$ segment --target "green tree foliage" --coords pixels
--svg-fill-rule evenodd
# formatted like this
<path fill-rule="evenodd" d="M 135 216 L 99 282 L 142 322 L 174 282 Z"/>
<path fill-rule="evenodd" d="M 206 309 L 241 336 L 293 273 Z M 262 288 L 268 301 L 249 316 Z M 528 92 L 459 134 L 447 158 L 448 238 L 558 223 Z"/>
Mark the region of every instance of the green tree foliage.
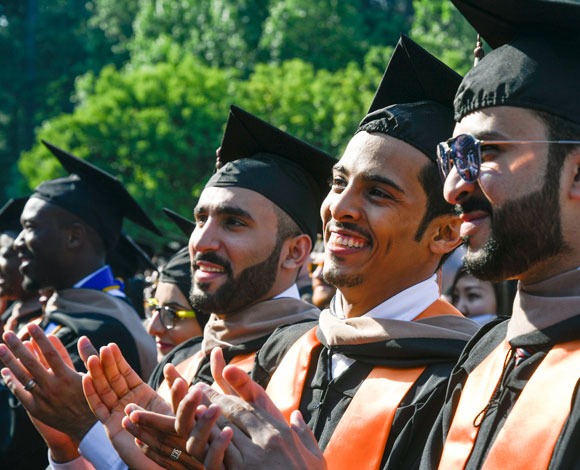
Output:
<path fill-rule="evenodd" d="M 232 69 L 220 69 L 209 67 L 174 45 L 169 55 L 172 59 L 166 62 L 117 70 L 111 66 L 105 67 L 99 75 L 90 73 L 77 81 L 75 97 L 78 103 L 75 111 L 46 121 L 39 131 L 39 137 L 92 162 L 117 176 L 137 199 L 167 231 L 175 232 L 171 223 L 165 220 L 159 211 L 162 207 L 169 207 L 185 215 L 190 214 L 196 199 L 214 167 L 215 151 L 220 142 L 230 103 L 237 104 L 285 130 L 338 157 L 367 109 L 392 49 L 374 49 L 362 68 L 354 63 L 334 73 L 316 69 L 309 63 L 296 59 L 279 64 L 260 65 L 247 80 Z M 22 156 L 19 165 L 31 188 L 45 180 L 63 174 L 59 164 L 40 143 Z"/>
<path fill-rule="evenodd" d="M 111 50 L 114 54 L 119 56 L 118 61 L 123 61 L 128 59 L 127 46 L 130 40 L 133 36 L 133 21 L 139 10 L 140 0 L 93 0 L 92 3 L 88 3 L 87 7 L 92 14 L 88 21 L 90 26 L 101 29 L 111 45 Z"/>
<path fill-rule="evenodd" d="M 22 150 L 30 148 L 35 139 L 34 130 L 44 120 L 61 113 L 73 111 L 74 103 L 70 100 L 76 77 L 88 71 L 98 71 L 111 57 L 109 43 L 100 30 L 91 27 L 88 23 L 90 2 L 81 2 L 66 0 L 5 0 L 0 3 L 0 164 L 5 168 L 0 177 L 1 191 L 11 193 L 17 185 L 17 175 L 10 168 Z"/>
<path fill-rule="evenodd" d="M 39 138 L 46 140 L 92 162 L 117 176 L 144 207 L 168 230 L 175 231 L 173 227 L 159 212 L 162 207 L 169 207 L 184 214 L 191 214 L 195 198 L 215 164 L 215 150 L 220 138 L 233 82 L 231 75 L 224 71 L 202 65 L 196 58 L 182 54 L 179 61 L 118 71 L 111 66 L 105 67 L 100 75 L 87 74 L 77 85 L 78 106 L 72 114 L 65 114 L 45 122 L 39 132 Z M 42 145 L 37 145 L 20 159 L 20 168 L 32 188 L 43 180 L 63 174 L 57 161 Z"/>
<path fill-rule="evenodd" d="M 476 43 L 476 32 L 449 0 L 414 0 L 413 4 L 415 12 L 415 16 L 411 32 L 411 37 L 436 56 L 459 73 L 464 74 L 473 66 L 473 53 Z"/>
<path fill-rule="evenodd" d="M 148 63 L 165 59 L 164 54 L 168 41 L 183 46 L 185 50 L 198 56 L 211 65 L 221 67 L 234 67 L 247 72 L 254 64 L 256 57 L 256 46 L 261 34 L 262 22 L 266 13 L 266 0 L 175 0 L 141 0 L 140 8 L 134 23 L 134 37 L 129 45 L 134 63 Z"/>
<path fill-rule="evenodd" d="M 365 30 L 363 19 L 353 2 L 334 0 L 320 0 L 316 2 L 309 0 L 271 0 L 269 16 L 266 21 L 260 45 L 267 55 L 269 60 L 280 62 L 292 58 L 300 58 L 319 67 L 334 70 L 345 65 L 349 61 L 363 56 L 366 43 Z"/>

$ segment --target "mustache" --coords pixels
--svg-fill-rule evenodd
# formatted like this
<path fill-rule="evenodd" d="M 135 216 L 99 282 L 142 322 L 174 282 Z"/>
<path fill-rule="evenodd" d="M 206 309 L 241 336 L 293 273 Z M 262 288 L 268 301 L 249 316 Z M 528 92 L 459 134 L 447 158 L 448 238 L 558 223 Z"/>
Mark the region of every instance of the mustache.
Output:
<path fill-rule="evenodd" d="M 467 213 L 475 211 L 482 211 L 492 215 L 493 211 L 492 207 L 490 203 L 487 199 L 479 197 L 472 197 L 460 204 L 455 205 L 455 211 L 458 216 Z"/>
<path fill-rule="evenodd" d="M 372 238 L 371 235 L 366 231 L 357 225 L 352 223 L 346 222 L 332 221 L 327 224 L 326 229 L 336 228 L 348 230 L 357 234 L 371 242 Z"/>
<path fill-rule="evenodd" d="M 208 262 L 223 267 L 226 273 L 231 274 L 231 266 L 229 262 L 225 259 L 221 257 L 217 254 L 213 252 L 197 252 L 194 257 L 192 261 L 192 269 L 196 269 L 195 265 L 200 261 Z"/>

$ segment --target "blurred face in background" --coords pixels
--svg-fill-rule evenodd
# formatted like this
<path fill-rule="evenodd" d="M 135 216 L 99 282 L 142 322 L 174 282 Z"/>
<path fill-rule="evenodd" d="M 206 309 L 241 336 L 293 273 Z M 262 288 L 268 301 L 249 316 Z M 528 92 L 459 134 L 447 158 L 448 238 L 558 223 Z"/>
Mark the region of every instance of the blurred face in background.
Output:
<path fill-rule="evenodd" d="M 470 317 L 487 314 L 497 314 L 497 301 L 495 291 L 491 282 L 480 280 L 469 274 L 465 274 L 457 280 L 453 289 L 451 301 L 454 306 L 466 316 Z"/>
<path fill-rule="evenodd" d="M 176 284 L 159 281 L 153 298 L 146 302 L 145 311 L 148 318 L 147 330 L 155 339 L 157 348 L 158 360 L 160 360 L 176 346 L 193 337 L 201 336 L 203 332 L 184 293 L 183 294 Z"/>
<path fill-rule="evenodd" d="M 16 300 L 22 297 L 23 290 L 22 285 L 23 277 L 19 270 L 19 266 L 20 262 L 16 251 L 13 247 L 13 242 L 18 234 L 6 233 L 0 234 L 0 297 L 4 297 L 8 300 Z"/>
<path fill-rule="evenodd" d="M 312 282 L 312 302 L 316 307 L 323 309 L 328 307 L 332 298 L 336 292 L 336 288 L 327 283 L 323 277 L 324 257 L 324 252 L 313 252 L 311 255 L 311 261 L 309 265 L 309 272 Z"/>

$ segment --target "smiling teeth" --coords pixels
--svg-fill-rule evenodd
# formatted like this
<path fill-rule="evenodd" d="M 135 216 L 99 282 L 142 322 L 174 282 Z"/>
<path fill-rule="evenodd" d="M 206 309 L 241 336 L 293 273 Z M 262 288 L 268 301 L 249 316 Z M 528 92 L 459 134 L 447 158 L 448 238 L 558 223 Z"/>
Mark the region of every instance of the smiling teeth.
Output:
<path fill-rule="evenodd" d="M 223 272 L 223 269 L 219 268 L 207 267 L 200 267 L 199 269 L 204 272 Z"/>
<path fill-rule="evenodd" d="M 351 238 L 344 238 L 340 236 L 334 235 L 332 237 L 332 242 L 335 244 L 344 246 L 348 247 L 352 247 L 359 248 L 363 247 L 364 243 L 356 241 Z"/>

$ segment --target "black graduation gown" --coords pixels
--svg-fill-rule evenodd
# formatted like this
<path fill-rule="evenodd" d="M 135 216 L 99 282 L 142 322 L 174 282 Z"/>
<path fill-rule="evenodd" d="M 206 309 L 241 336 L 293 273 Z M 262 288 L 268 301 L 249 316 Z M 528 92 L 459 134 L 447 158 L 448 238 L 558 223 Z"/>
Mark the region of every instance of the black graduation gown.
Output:
<path fill-rule="evenodd" d="M 553 345 L 580 338 L 580 315 L 542 330 L 516 337 L 510 341 L 512 348 L 522 347 L 532 351 L 532 355 L 524 359 L 516 368 L 513 354 L 504 370 L 498 394 L 486 413 L 481 418 L 480 429 L 471 455 L 466 465 L 466 469 L 480 469 L 488 453 L 509 413 L 527 382 Z M 451 376 L 445 405 L 429 438 L 421 464 L 423 469 L 436 469 L 442 452 L 444 440 L 448 434 L 452 418 L 458 403 L 460 394 L 470 372 L 502 342 L 506 336 L 508 321 L 496 322 L 485 327 L 470 341 L 453 371 Z M 572 410 L 558 439 L 549 467 L 551 469 L 580 469 L 580 401 L 577 382 L 572 401 Z M 546 426 L 550 425 L 550 417 L 546 416 Z M 535 413 L 539 410 L 529 410 Z"/>
<path fill-rule="evenodd" d="M 112 342 L 118 345 L 128 363 L 142 377 L 148 378 L 156 362 L 156 354 L 154 341 L 144 328 L 136 312 L 127 301 L 121 298 L 117 298 L 100 291 L 89 289 L 70 289 L 59 294 L 62 302 L 70 295 L 74 295 L 74 310 L 58 307 L 46 313 L 40 325 L 47 333 L 53 332 L 62 341 L 70 355 L 76 370 L 84 372 L 86 369 L 78 353 L 77 344 L 79 338 L 84 335 L 88 337 L 97 349 Z M 79 305 L 85 298 L 85 302 L 80 308 Z"/>
<path fill-rule="evenodd" d="M 321 449 L 325 449 L 338 423 L 359 387 L 374 366 L 404 367 L 427 366 L 401 402 L 396 412 L 381 464 L 382 469 L 418 469 L 422 450 L 432 425 L 444 401 L 447 379 L 466 342 L 458 339 L 406 338 L 357 345 L 335 346 L 331 350 L 323 344 L 316 360 L 312 360 L 299 408 L 305 420 L 314 433 Z M 295 325 L 277 330 L 259 352 L 252 377 L 265 387 L 277 365 L 293 343 L 317 323 L 311 322 L 307 324 Z M 345 372 L 331 381 L 331 355 L 334 351 L 356 360 Z"/>

